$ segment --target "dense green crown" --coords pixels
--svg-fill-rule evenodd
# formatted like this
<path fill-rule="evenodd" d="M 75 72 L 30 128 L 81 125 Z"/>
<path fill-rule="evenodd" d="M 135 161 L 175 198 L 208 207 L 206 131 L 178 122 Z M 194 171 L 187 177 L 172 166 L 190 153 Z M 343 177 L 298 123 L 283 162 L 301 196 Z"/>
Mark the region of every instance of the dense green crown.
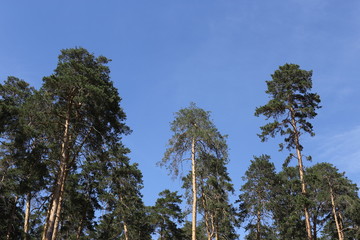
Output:
<path fill-rule="evenodd" d="M 266 105 L 256 108 L 255 115 L 257 116 L 264 115 L 268 119 L 272 118 L 274 121 L 261 127 L 262 133 L 258 135 L 262 141 L 266 141 L 268 136 L 274 137 L 278 133 L 281 135 L 287 135 L 285 141 L 287 144 L 287 148 L 290 149 L 294 147 L 294 138 L 296 133 L 306 132 L 313 136 L 314 134 L 312 124 L 307 120 L 313 118 L 317 115 L 316 110 L 319 109 L 320 98 L 318 94 L 310 92 L 312 85 L 312 71 L 308 71 L 300 69 L 299 65 L 293 64 L 286 64 L 282 66 L 272 74 L 272 81 L 266 81 L 268 89 L 265 91 L 271 98 Z"/>

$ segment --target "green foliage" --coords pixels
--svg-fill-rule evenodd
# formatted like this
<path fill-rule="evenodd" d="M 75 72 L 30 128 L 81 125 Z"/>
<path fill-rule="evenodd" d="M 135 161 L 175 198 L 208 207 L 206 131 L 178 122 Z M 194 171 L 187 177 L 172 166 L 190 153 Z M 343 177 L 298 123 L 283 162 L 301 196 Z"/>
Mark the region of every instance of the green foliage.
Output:
<path fill-rule="evenodd" d="M 200 221 L 197 226 L 196 230 L 196 234 L 197 240 L 208 240 L 206 233 L 206 227 L 204 222 L 202 221 Z M 192 223 L 189 221 L 185 221 L 184 225 L 182 229 L 184 233 L 184 240 L 191 240 L 192 238 L 191 233 L 191 229 Z"/>
<path fill-rule="evenodd" d="M 150 235 L 153 230 L 150 225 L 150 218 L 143 203 L 140 191 L 143 187 L 142 176 L 137 164 L 130 164 L 129 159 L 124 155 L 129 151 L 120 145 L 114 146 L 112 150 L 108 152 L 110 161 L 107 161 L 102 173 L 101 173 L 103 188 L 108 191 L 101 192 L 99 197 L 105 205 L 105 209 L 107 213 L 102 216 L 100 223 L 96 229 L 96 239 L 102 239 L 117 238 L 124 239 L 125 229 L 126 227 L 129 239 L 142 240 L 151 239 Z"/>
<path fill-rule="evenodd" d="M 337 233 L 332 210 L 331 194 L 333 194 L 336 212 L 337 215 L 340 219 L 344 234 L 346 239 L 357 239 L 360 234 L 360 224 L 358 215 L 360 208 L 360 200 L 358 194 L 358 187 L 347 178 L 344 173 L 340 173 L 338 169 L 331 164 L 327 163 L 318 163 L 307 170 L 308 172 L 308 178 L 312 178 L 309 185 L 312 188 L 316 189 L 316 194 L 313 198 L 313 205 L 319 207 L 320 204 L 322 207 L 320 214 L 324 217 L 320 219 L 321 227 L 324 225 L 323 233 L 324 237 L 337 238 Z"/>
<path fill-rule="evenodd" d="M 159 193 L 160 198 L 158 198 L 154 206 L 150 208 L 151 214 L 151 221 L 155 229 L 155 231 L 159 236 L 158 240 L 169 240 L 173 239 L 176 240 L 180 240 L 184 238 L 184 234 L 181 228 L 178 228 L 177 223 L 180 224 L 184 221 L 184 216 L 179 205 L 182 201 L 180 195 L 177 195 L 177 192 L 172 192 L 168 190 L 165 190 Z"/>
<path fill-rule="evenodd" d="M 313 136 L 314 134 L 312 124 L 307 120 L 313 118 L 317 115 L 316 110 L 319 109 L 320 98 L 318 94 L 310 92 L 312 85 L 312 71 L 301 70 L 297 64 L 286 64 L 282 66 L 272 74 L 272 81 L 266 81 L 268 89 L 265 92 L 272 98 L 266 105 L 256 108 L 255 115 L 257 116 L 264 115 L 268 121 L 269 118 L 274 119 L 274 121 L 261 127 L 262 133 L 258 135 L 262 141 L 266 141 L 269 136 L 274 138 L 276 134 L 285 135 L 285 140 L 286 146 L 289 150 L 296 147 L 295 138 L 299 136 L 297 132 L 306 132 Z M 281 151 L 284 145 L 280 145 Z M 298 146 L 301 150 L 302 146 Z"/>
<path fill-rule="evenodd" d="M 64 195 L 58 194 L 61 209 L 57 239 L 115 239 L 150 240 L 152 234 L 160 239 L 191 239 L 192 224 L 184 219 L 184 214 L 180 208 L 181 196 L 169 190 L 162 191 L 153 207 L 145 207 L 142 198 L 143 176 L 136 163 L 132 163 L 127 155 L 130 151 L 120 142 L 123 136 L 131 132 L 124 122 L 127 117 L 120 105 L 121 99 L 110 78 L 109 59 L 103 56 L 95 56 L 83 48 L 62 49 L 54 74 L 43 78 L 43 86 L 37 91 L 23 80 L 10 76 L 0 87 L 0 237 L 6 239 L 40 239 L 46 220 L 48 203 L 54 202 L 55 190 L 63 189 Z M 183 165 L 193 152 L 194 162 L 194 175 L 186 169 L 183 181 L 188 203 L 195 198 L 199 200 L 196 206 L 202 216 L 196 229 L 198 240 L 213 239 L 224 240 L 237 239 L 236 229 L 240 219 L 248 233 L 244 239 L 287 239 L 299 240 L 305 238 L 304 207 L 308 209 L 311 220 L 313 239 L 337 239 L 334 215 L 338 217 L 346 239 L 360 239 L 360 202 L 357 186 L 335 167 L 327 163 L 321 163 L 306 169 L 305 180 L 300 179 L 301 169 L 286 167 L 277 175 L 268 155 L 256 156 L 243 177 L 244 182 L 239 196 L 240 216 L 228 199 L 234 191 L 227 167 L 229 161 L 226 137 L 219 132 L 210 118 L 210 113 L 191 103 L 189 107 L 178 110 L 171 125 L 172 136 L 160 165 L 165 166 L 174 177 L 180 176 Z M 301 162 L 301 146 L 299 139 L 302 134 L 314 135 L 313 127 L 309 121 L 315 117 L 320 106 L 320 96 L 312 92 L 312 71 L 306 71 L 294 64 L 286 64 L 275 71 L 271 81 L 267 81 L 267 93 L 271 99 L 267 104 L 256 109 L 255 116 L 265 115 L 266 120 L 273 119 L 261 128 L 261 141 L 280 135 L 285 137 L 279 149 L 298 150 L 297 158 Z M 29 229 L 25 234 L 26 206 L 30 206 Z M 196 194 L 192 195 L 192 176 L 195 176 Z M 60 187 L 59 180 L 63 180 L 64 188 Z M 291 153 L 286 163 L 295 155 Z M 302 183 L 307 192 L 301 190 Z"/>
<path fill-rule="evenodd" d="M 166 166 L 168 170 L 176 176 L 178 176 L 181 163 L 189 158 L 183 157 L 187 154 L 190 154 L 192 141 L 194 139 L 196 143 L 196 153 L 213 153 L 216 157 L 227 159 L 227 154 L 226 136 L 221 135 L 210 119 L 210 112 L 204 111 L 203 109 L 199 108 L 193 103 L 191 103 L 190 107 L 179 110 L 179 112 L 175 113 L 175 119 L 171 124 L 171 130 L 174 134 L 168 142 L 168 147 L 161 162 L 159 162 L 159 166 Z"/>
<path fill-rule="evenodd" d="M 40 138 L 41 136 L 35 131 L 31 116 L 31 107 L 27 104 L 33 97 L 36 92 L 28 83 L 15 77 L 8 77 L 7 81 L 0 85 L 0 136 L 1 140 L 0 149 L 0 194 L 2 203 L 0 207 L 3 207 L 7 209 L 0 209 L 5 215 L 2 219 L 5 221 L 0 226 L 7 228 L 7 232 L 3 232 L 1 235 L 14 237 L 23 231 L 22 226 L 19 222 L 23 222 L 23 215 L 21 202 L 29 196 L 34 198 L 38 192 L 45 188 L 47 176 L 47 170 L 44 162 L 42 158 L 46 151 L 43 143 Z"/>
<path fill-rule="evenodd" d="M 238 235 L 236 233 L 235 228 L 237 225 L 237 215 L 235 209 L 229 201 L 229 196 L 234 193 L 233 185 L 227 171 L 228 158 L 224 158 L 220 159 L 210 154 L 201 153 L 198 162 L 197 174 L 198 178 L 198 197 L 200 201 L 199 208 L 200 213 L 203 215 L 204 220 L 207 230 L 208 235 L 214 236 L 217 235 L 219 239 L 237 239 Z M 186 187 L 185 182 L 183 187 Z"/>
<path fill-rule="evenodd" d="M 275 233 L 270 223 L 268 223 L 272 216 L 271 213 L 271 206 L 272 196 L 275 186 L 279 181 L 276 175 L 274 164 L 270 162 L 270 156 L 266 155 L 262 155 L 259 157 L 254 157 L 254 160 L 251 160 L 251 163 L 243 178 L 244 184 L 241 188 L 241 193 L 238 201 L 240 204 L 241 217 L 242 221 L 246 221 L 245 229 L 249 232 L 246 237 L 249 239 L 274 239 Z"/>
<path fill-rule="evenodd" d="M 271 197 L 270 208 L 272 213 L 275 229 L 278 235 L 278 239 L 290 239 L 299 240 L 304 239 L 304 235 L 306 237 L 305 226 L 303 219 L 304 215 L 303 211 L 304 201 L 307 201 L 301 193 L 301 187 L 299 179 L 299 174 L 297 168 L 293 167 L 287 167 L 282 170 L 278 175 L 279 182 L 276 183 L 271 193 Z"/>

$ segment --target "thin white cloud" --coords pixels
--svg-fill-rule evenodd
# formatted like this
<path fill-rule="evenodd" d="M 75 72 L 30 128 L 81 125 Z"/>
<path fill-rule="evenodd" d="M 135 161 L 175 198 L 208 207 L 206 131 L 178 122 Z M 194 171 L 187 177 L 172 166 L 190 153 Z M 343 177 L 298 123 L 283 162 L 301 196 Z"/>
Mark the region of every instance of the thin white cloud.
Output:
<path fill-rule="evenodd" d="M 347 131 L 340 133 L 331 134 L 327 134 L 327 136 L 317 136 L 315 142 L 317 143 L 314 147 L 313 151 L 316 161 L 327 162 L 334 164 L 341 171 L 345 171 L 347 176 L 354 181 L 358 183 L 360 182 L 360 124 Z"/>

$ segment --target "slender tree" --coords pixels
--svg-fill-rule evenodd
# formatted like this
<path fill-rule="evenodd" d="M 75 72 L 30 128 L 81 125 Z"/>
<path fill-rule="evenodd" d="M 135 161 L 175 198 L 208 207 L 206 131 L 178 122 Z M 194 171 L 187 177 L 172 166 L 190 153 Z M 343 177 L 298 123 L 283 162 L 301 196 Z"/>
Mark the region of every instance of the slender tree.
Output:
<path fill-rule="evenodd" d="M 166 165 L 167 167 L 174 176 L 178 176 L 180 167 L 183 161 L 189 159 L 185 157 L 190 155 L 191 162 L 192 196 L 192 240 L 196 240 L 197 205 L 198 207 L 197 198 L 198 188 L 197 179 L 197 168 L 198 164 L 196 160 L 200 153 L 208 153 L 213 155 L 218 158 L 227 158 L 227 148 L 225 140 L 225 137 L 220 134 L 210 119 L 210 114 L 192 103 L 190 107 L 182 109 L 175 114 L 175 119 L 171 124 L 171 130 L 175 133 L 169 141 L 169 145 L 160 164 L 161 166 Z"/>
<path fill-rule="evenodd" d="M 245 183 L 240 189 L 242 193 L 240 194 L 239 199 L 240 207 L 242 218 L 247 220 L 248 224 L 244 227 L 249 233 L 246 239 L 254 239 L 258 240 L 263 239 L 274 239 L 276 233 L 270 229 L 272 229 L 271 225 L 266 224 L 267 220 L 271 218 L 271 207 L 270 207 L 274 185 L 278 183 L 274 164 L 269 161 L 270 156 L 266 155 L 262 155 L 259 157 L 254 157 L 254 160 L 251 160 L 251 163 L 243 178 Z"/>
<path fill-rule="evenodd" d="M 226 164 L 228 163 L 228 159 L 219 159 L 210 154 L 205 153 L 201 153 L 197 161 L 198 165 L 197 172 L 198 191 L 197 196 L 199 200 L 199 213 L 202 214 L 208 240 L 215 239 L 235 239 L 238 237 L 235 230 L 238 222 L 237 219 L 237 215 L 235 209 L 229 201 L 229 196 L 234 193 L 234 191 L 231 179 L 228 174 Z M 186 190 L 186 196 L 191 199 L 189 192 L 191 188 L 191 173 L 188 176 L 184 178 L 184 182 L 183 186 Z"/>
<path fill-rule="evenodd" d="M 258 135 L 262 141 L 266 141 L 268 136 L 275 137 L 276 134 L 284 135 L 287 149 L 291 150 L 295 149 L 296 154 L 291 154 L 287 161 L 294 156 L 297 160 L 302 193 L 305 197 L 307 193 L 306 185 L 304 176 L 303 155 L 302 153 L 303 147 L 300 142 L 300 136 L 304 133 L 309 133 L 312 137 L 314 134 L 312 124 L 307 120 L 314 118 L 317 114 L 315 110 L 319 108 L 320 98 L 316 93 L 311 93 L 312 83 L 312 71 L 301 70 L 297 64 L 285 64 L 272 74 L 272 80 L 266 82 L 268 88 L 266 92 L 272 98 L 266 105 L 256 108 L 255 115 L 258 116 L 263 115 L 268 119 L 272 118 L 274 121 L 261 127 L 262 133 Z M 305 201 L 303 209 L 305 217 L 305 221 L 307 236 L 307 240 L 312 240 L 310 220 L 307 203 Z M 283 150 L 283 144 L 280 144 L 280 150 Z"/>

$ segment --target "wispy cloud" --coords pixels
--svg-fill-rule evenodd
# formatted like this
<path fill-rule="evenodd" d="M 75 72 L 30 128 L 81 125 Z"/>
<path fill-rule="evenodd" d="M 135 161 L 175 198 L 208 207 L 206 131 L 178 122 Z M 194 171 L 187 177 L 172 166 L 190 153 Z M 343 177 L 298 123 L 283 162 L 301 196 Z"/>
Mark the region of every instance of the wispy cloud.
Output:
<path fill-rule="evenodd" d="M 341 170 L 339 171 L 345 171 L 348 176 L 353 180 L 358 183 L 360 183 L 360 125 L 358 125 L 349 130 L 339 133 L 335 133 L 316 137 L 316 143 L 313 147 L 314 156 L 317 161 L 321 161 L 328 162 L 333 164 Z"/>

